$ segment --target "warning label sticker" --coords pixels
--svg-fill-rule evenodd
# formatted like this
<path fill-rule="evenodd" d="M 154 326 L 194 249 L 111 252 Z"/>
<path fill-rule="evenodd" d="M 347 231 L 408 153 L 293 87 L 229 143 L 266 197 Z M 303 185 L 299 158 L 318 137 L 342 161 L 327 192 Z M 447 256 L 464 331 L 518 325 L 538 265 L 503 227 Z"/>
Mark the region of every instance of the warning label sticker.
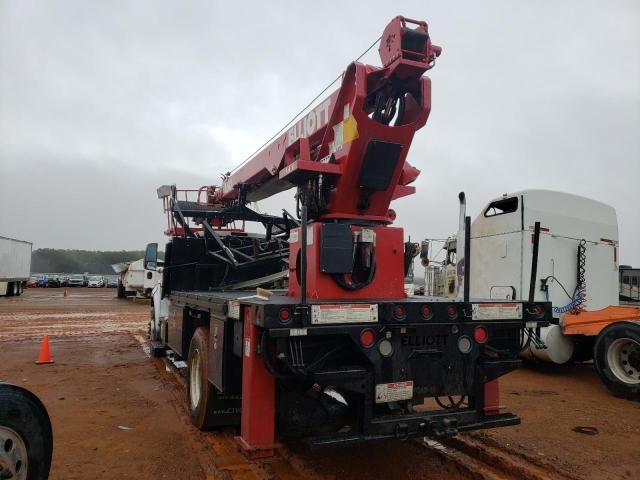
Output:
<path fill-rule="evenodd" d="M 378 304 L 324 304 L 322 305 L 312 305 L 311 313 L 312 315 L 312 324 L 328 324 L 351 323 L 373 323 L 378 321 Z"/>
<path fill-rule="evenodd" d="M 296 228 L 291 230 L 289 238 L 289 243 L 292 244 L 298 243 L 300 239 L 301 234 L 300 233 L 300 229 Z M 314 231 L 312 226 L 307 226 L 307 245 L 313 245 L 314 237 Z"/>
<path fill-rule="evenodd" d="M 504 303 L 493 303 L 489 304 L 472 304 L 472 320 L 498 320 L 521 319 L 523 318 L 522 304 Z"/>
<path fill-rule="evenodd" d="M 399 382 L 383 384 L 376 384 L 376 392 L 375 403 L 385 403 L 403 400 L 410 400 L 413 396 L 413 381 L 406 381 L 402 382 Z"/>
<path fill-rule="evenodd" d="M 227 315 L 229 318 L 239 320 L 240 318 L 240 302 L 236 300 L 230 300 L 232 301 L 228 301 L 228 311 Z"/>

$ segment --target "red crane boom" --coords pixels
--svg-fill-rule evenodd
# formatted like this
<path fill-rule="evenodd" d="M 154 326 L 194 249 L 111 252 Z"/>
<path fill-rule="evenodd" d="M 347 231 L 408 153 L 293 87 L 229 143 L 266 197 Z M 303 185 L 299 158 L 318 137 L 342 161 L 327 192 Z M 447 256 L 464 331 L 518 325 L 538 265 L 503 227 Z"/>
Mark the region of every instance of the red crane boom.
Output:
<path fill-rule="evenodd" d="M 413 193 L 415 189 L 409 186 L 420 172 L 405 161 L 414 133 L 426 123 L 431 107 L 431 80 L 422 74 L 433 66 L 442 49 L 431 43 L 426 22 L 413 20 L 398 16 L 391 21 L 382 35 L 379 50 L 383 66 L 379 68 L 354 62 L 349 65 L 343 75 L 341 86 L 311 111 L 225 179 L 217 197 L 221 204 L 228 204 L 238 199 L 244 188 L 247 201 L 256 201 L 296 186 L 299 190 L 298 198 L 308 201 L 309 219 L 352 218 L 391 223 L 395 214 L 388 209 L 391 200 Z"/>

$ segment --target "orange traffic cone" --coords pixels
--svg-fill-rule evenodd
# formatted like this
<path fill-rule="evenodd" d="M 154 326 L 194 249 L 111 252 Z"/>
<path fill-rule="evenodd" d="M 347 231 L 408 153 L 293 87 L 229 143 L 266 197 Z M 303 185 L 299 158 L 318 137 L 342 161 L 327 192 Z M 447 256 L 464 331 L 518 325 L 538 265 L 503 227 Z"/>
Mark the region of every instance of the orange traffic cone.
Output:
<path fill-rule="evenodd" d="M 64 290 L 64 294 L 63 294 L 65 298 L 68 297 L 68 290 L 66 287 Z"/>
<path fill-rule="evenodd" d="M 49 344 L 49 339 L 48 335 L 45 335 L 42 342 L 38 359 L 34 362 L 37 364 L 49 364 L 54 363 L 51 356 Z"/>

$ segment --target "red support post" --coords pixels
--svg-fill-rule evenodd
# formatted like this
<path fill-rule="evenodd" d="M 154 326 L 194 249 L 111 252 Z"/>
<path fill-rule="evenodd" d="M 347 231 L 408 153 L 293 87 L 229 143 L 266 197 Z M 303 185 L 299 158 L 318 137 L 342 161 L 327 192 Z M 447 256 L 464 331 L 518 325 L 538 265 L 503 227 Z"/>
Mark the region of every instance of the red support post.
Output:
<path fill-rule="evenodd" d="M 488 382 L 484 386 L 484 405 L 483 410 L 485 415 L 495 415 L 499 414 L 504 407 L 500 404 L 500 393 L 499 382 L 497 378 Z"/>
<path fill-rule="evenodd" d="M 275 441 L 275 379 L 267 370 L 258 352 L 262 333 L 253 323 L 253 312 L 251 307 L 244 307 L 243 362 L 241 432 L 241 436 L 235 438 L 242 451 L 248 458 L 253 459 L 268 457 L 274 455 L 274 449 L 278 447 Z"/>

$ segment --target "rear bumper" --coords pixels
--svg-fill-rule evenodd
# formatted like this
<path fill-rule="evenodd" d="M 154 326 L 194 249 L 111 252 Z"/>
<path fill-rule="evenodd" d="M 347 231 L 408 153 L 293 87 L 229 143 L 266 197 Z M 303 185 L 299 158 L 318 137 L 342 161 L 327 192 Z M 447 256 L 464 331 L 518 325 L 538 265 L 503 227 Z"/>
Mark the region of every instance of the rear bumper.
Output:
<path fill-rule="evenodd" d="M 307 438 L 306 443 L 313 447 L 321 447 L 349 443 L 353 444 L 367 441 L 389 439 L 404 439 L 427 436 L 432 437 L 441 437 L 452 436 L 461 432 L 482 429 L 510 426 L 520 424 L 520 418 L 512 413 L 504 413 L 490 416 L 486 416 L 475 410 L 467 410 L 456 412 L 439 412 L 410 415 L 406 416 L 377 419 L 370 423 L 366 433 L 360 432 L 352 432 L 337 434 L 329 436 L 319 436 Z"/>

